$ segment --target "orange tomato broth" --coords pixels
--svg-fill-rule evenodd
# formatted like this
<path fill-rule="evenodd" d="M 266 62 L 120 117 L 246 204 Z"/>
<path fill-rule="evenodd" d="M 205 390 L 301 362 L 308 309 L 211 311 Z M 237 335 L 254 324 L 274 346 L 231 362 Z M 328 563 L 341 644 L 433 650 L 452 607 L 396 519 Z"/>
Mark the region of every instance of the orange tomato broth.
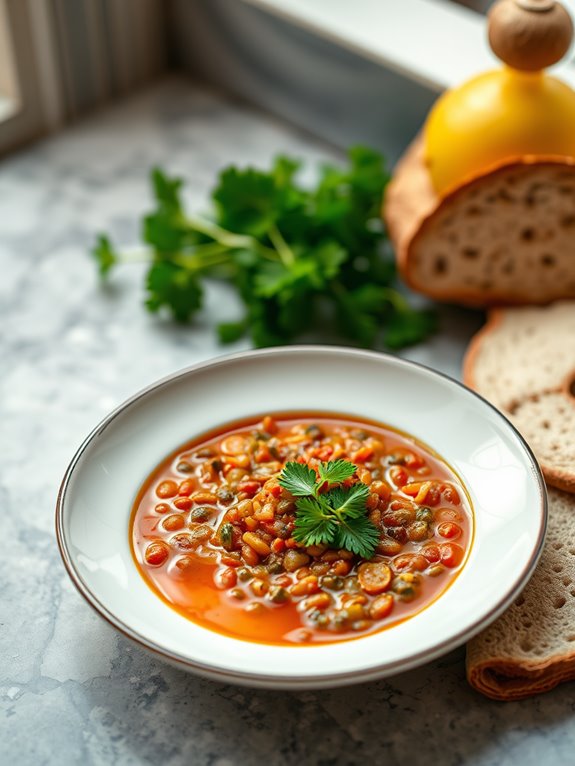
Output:
<path fill-rule="evenodd" d="M 417 598 L 405 601 L 388 588 L 379 594 L 367 594 L 360 589 L 359 595 L 369 601 L 362 608 L 369 611 L 378 595 L 386 602 L 393 598 L 392 612 L 378 619 L 361 621 L 325 628 L 311 623 L 303 607 L 311 596 L 326 592 L 336 601 L 335 622 L 345 607 L 339 600 L 346 596 L 347 581 L 356 578 L 363 560 L 354 555 L 341 592 L 330 591 L 320 585 L 330 571 L 318 577 L 318 587 L 279 604 L 269 601 L 270 592 L 254 595 L 251 583 L 260 576 L 243 583 L 224 571 L 253 571 L 254 565 L 247 566 L 243 556 L 244 544 L 240 539 L 233 554 L 240 559 L 231 566 L 219 562 L 227 553 L 220 544 L 217 531 L 231 510 L 248 497 L 235 486 L 233 502 L 207 504 L 215 512 L 208 524 L 212 530 L 212 538 L 189 550 L 178 551 L 173 539 L 190 531 L 190 515 L 206 502 L 194 502 L 193 496 L 206 489 L 214 491 L 229 486 L 221 474 L 230 472 L 228 461 L 234 456 L 221 455 L 219 448 L 225 438 L 234 435 L 250 439 L 253 432 L 262 430 L 262 416 L 248 418 L 224 425 L 195 438 L 168 455 L 153 471 L 138 491 L 131 515 L 130 538 L 132 553 L 137 566 L 146 583 L 164 602 L 188 619 L 201 626 L 234 638 L 275 645 L 307 646 L 354 639 L 389 628 L 415 615 L 437 600 L 453 582 L 465 564 L 472 543 L 474 523 L 469 494 L 453 470 L 432 450 L 413 438 L 391 427 L 360 417 L 318 412 L 268 414 L 263 422 L 272 421 L 274 433 L 268 436 L 280 445 L 293 434 L 291 429 L 318 426 L 326 437 L 337 438 L 335 432 L 342 429 L 366 433 L 371 441 L 382 442 L 384 455 L 415 455 L 413 469 L 405 465 L 381 465 L 379 484 L 388 484 L 392 494 L 389 500 L 380 497 L 378 508 L 367 512 L 388 518 L 394 497 L 408 504 L 413 502 L 390 477 L 403 467 L 408 483 L 430 481 L 456 488 L 459 502 L 454 504 L 443 497 L 433 498 L 434 507 L 421 503 L 418 508 L 431 510 L 434 517 L 429 526 L 430 538 L 417 542 L 408 539 L 399 554 L 386 556 L 378 551 L 375 558 L 391 567 L 394 583 L 402 584 L 399 579 L 413 573 L 420 581 Z M 406 553 L 416 553 L 426 546 L 426 555 L 435 558 L 435 551 L 427 550 L 427 545 L 441 546 L 452 541 L 440 537 L 437 530 L 454 519 L 460 532 L 456 540 L 461 560 L 444 567 L 441 561 L 429 562 L 428 571 L 434 566 L 445 570 L 435 577 L 411 568 L 396 570 L 395 563 Z M 186 495 L 161 498 L 156 493 L 161 482 L 172 481 L 180 486 L 191 479 L 195 489 Z M 214 459 L 223 463 L 222 470 L 211 476 L 207 488 L 200 483 L 201 466 Z M 166 561 L 153 565 L 146 562 L 147 551 L 159 541 L 161 557 L 168 551 Z M 166 518 L 180 515 L 185 525 L 169 532 L 163 528 Z M 321 558 L 334 555 L 329 549 L 311 559 L 312 565 L 325 568 Z M 211 450 L 216 454 L 204 460 L 193 460 L 189 457 L 203 450 Z M 175 467 L 188 460 L 195 470 L 184 475 Z M 392 548 L 394 539 L 383 533 L 395 528 L 382 525 L 382 536 Z M 241 601 L 229 594 L 239 586 L 245 596 Z M 366 475 L 368 460 L 357 464 L 359 474 Z M 298 583 L 297 572 L 291 574 L 292 588 Z M 268 586 L 283 575 L 269 575 Z M 329 448 L 320 459 L 336 459 L 337 455 L 329 456 Z M 260 569 L 269 557 L 258 556 Z M 296 544 L 294 549 L 305 552 L 305 546 Z M 226 577 L 231 577 L 233 587 L 226 586 Z M 292 535 L 283 544 L 294 545 Z M 326 613 L 315 609 L 323 621 Z M 188 510 L 173 506 L 177 501 Z M 289 548 L 283 547 L 284 560 Z"/>

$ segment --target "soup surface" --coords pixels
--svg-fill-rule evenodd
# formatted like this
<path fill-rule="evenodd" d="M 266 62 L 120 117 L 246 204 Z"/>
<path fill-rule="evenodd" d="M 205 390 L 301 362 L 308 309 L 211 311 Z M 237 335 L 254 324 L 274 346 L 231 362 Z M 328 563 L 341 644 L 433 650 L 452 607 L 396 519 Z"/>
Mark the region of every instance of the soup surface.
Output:
<path fill-rule="evenodd" d="M 159 464 L 140 489 L 133 509 L 130 534 L 135 561 L 149 586 L 177 611 L 202 626 L 241 639 L 276 644 L 309 644 L 346 640 L 387 628 L 421 611 L 445 591 L 461 569 L 472 541 L 473 521 L 469 499 L 458 478 L 444 461 L 417 441 L 382 424 L 339 415 L 286 413 L 235 423 L 186 444 Z M 301 499 L 282 486 L 287 464 L 297 463 L 315 470 L 339 459 L 351 462 L 356 472 L 335 486 L 318 481 L 318 497 L 325 500 L 334 489 L 359 491 L 364 499 L 361 512 L 376 530 L 373 555 L 366 559 L 348 549 L 324 543 L 306 544 L 298 525 L 303 513 Z"/>

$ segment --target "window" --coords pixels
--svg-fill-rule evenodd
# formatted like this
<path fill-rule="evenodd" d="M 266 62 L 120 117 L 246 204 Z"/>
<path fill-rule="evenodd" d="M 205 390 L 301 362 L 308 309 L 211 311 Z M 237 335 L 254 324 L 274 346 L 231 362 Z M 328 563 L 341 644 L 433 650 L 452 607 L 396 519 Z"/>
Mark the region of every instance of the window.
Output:
<path fill-rule="evenodd" d="M 8 17 L 6 4 L 6 0 L 0 0 L 0 122 L 4 121 L 15 113 L 18 108 L 19 98 L 14 59 L 14 53 L 12 49 L 8 25 Z"/>
<path fill-rule="evenodd" d="M 101 0 L 97 3 L 87 0 L 0 0 L 0 155 L 35 137 L 55 129 L 87 110 L 148 81 L 165 68 L 164 0 Z"/>
<path fill-rule="evenodd" d="M 35 96 L 36 89 L 33 74 L 31 41 L 27 4 L 18 0 L 0 0 L 0 154 L 32 137 L 38 129 L 38 108 Z"/>
<path fill-rule="evenodd" d="M 486 12 L 496 0 L 369 0 L 313 0 L 243 0 L 248 4 L 262 9 L 353 51 L 366 58 L 414 78 L 436 92 L 457 85 L 470 76 L 494 66 L 496 62 L 486 43 L 485 19 L 480 14 Z M 575 67 L 571 61 L 564 61 L 558 67 L 562 78 L 575 87 Z M 571 14 L 575 18 L 575 0 L 561 0 Z"/>

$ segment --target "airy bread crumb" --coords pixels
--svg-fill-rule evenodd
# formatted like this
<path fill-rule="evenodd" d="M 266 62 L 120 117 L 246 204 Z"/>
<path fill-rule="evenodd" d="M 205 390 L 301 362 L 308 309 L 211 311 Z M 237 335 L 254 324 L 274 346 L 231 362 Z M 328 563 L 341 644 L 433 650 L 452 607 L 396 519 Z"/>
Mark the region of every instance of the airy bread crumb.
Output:
<path fill-rule="evenodd" d="M 523 435 L 534 451 L 549 484 L 569 492 L 575 492 L 575 302 L 563 301 L 544 307 L 520 307 L 491 311 L 487 325 L 472 340 L 465 358 L 463 376 L 464 382 L 490 401 L 507 416 Z"/>
<path fill-rule="evenodd" d="M 573 241 L 575 233 L 575 163 L 564 159 L 549 157 L 527 157 L 511 160 L 464 183 L 441 200 L 434 192 L 424 161 L 422 139 L 416 139 L 399 165 L 385 195 L 383 213 L 403 277 L 413 289 L 437 299 L 475 306 L 514 304 L 542 304 L 564 298 L 575 298 L 575 259 L 573 255 Z"/>

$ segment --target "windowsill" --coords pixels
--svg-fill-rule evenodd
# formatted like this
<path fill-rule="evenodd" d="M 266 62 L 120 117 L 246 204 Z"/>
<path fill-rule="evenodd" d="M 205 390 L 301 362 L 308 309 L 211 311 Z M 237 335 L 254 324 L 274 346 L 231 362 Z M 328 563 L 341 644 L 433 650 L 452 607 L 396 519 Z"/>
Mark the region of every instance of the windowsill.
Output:
<path fill-rule="evenodd" d="M 485 16 L 456 3 L 445 0 L 403 0 L 396 2 L 387 0 L 312 0 L 243 0 L 247 3 L 284 19 L 357 54 L 407 76 L 437 92 L 454 86 L 477 73 L 495 67 L 498 62 L 489 49 L 486 38 Z M 554 69 L 563 79 L 575 87 L 575 66 L 570 59 Z M 575 13 L 575 0 L 562 0 L 571 12 Z"/>

